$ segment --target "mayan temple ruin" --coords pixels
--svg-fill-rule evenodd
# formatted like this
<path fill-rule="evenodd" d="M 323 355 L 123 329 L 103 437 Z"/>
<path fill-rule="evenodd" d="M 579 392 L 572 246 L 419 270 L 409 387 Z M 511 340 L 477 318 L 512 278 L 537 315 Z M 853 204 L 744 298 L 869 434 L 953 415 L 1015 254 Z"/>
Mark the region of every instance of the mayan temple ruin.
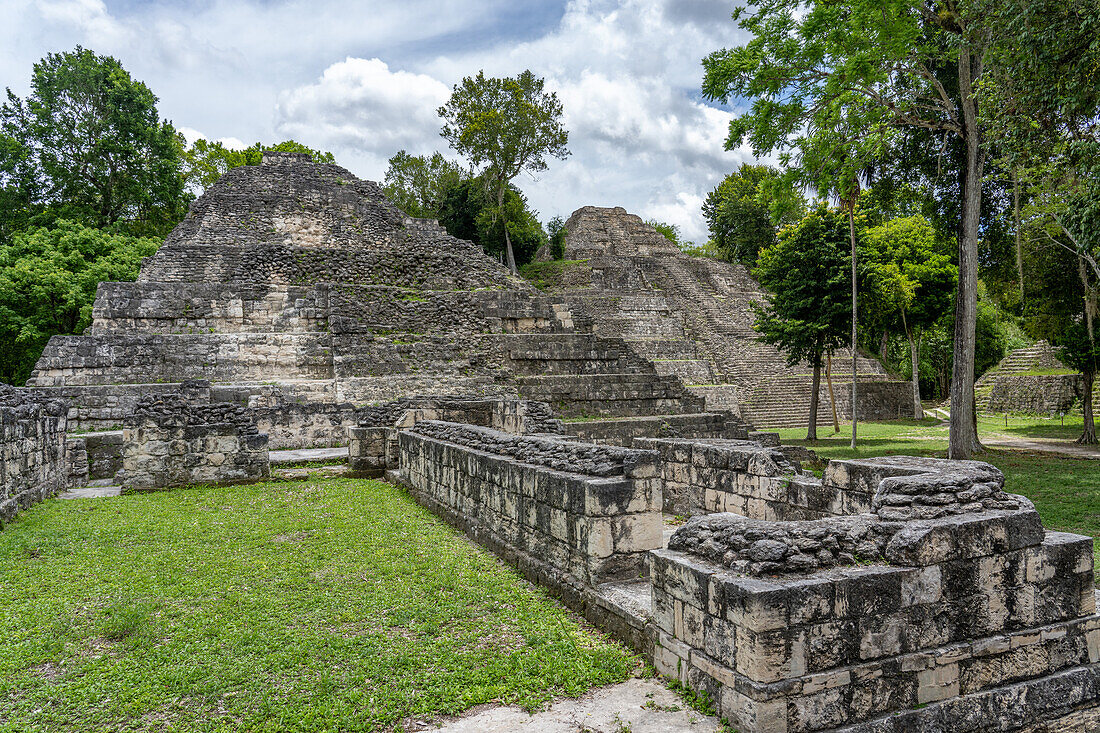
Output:
<path fill-rule="evenodd" d="M 234 168 L 207 190 L 132 283 L 101 283 L 88 332 L 51 338 L 27 386 L 0 390 L 4 485 L 0 522 L 70 486 L 114 478 L 127 492 L 272 480 L 273 450 L 344 446 L 349 477 L 382 477 L 638 653 L 662 676 L 702 695 L 740 733 L 1086 733 L 1100 731 L 1100 634 L 1092 538 L 1045 529 L 1034 506 L 990 463 L 901 456 L 824 461 L 757 428 L 805 424 L 810 374 L 752 338 L 750 302 L 766 295 L 742 267 L 687 255 L 623 209 L 581 208 L 567 222 L 566 257 L 555 280 L 536 287 L 434 222 L 408 218 L 386 200 L 379 186 L 300 154 L 268 152 L 260 165 Z M 857 354 L 860 414 L 883 420 L 909 414 L 910 386 Z M 837 354 L 832 381 L 842 410 L 849 405 L 851 354 Z"/>

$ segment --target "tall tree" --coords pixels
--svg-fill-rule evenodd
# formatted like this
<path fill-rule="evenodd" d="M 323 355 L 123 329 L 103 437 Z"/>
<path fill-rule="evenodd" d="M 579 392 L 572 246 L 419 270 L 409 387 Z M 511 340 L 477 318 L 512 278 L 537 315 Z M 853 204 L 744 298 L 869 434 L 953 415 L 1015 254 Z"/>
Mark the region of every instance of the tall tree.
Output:
<path fill-rule="evenodd" d="M 921 337 L 924 330 L 931 327 L 949 311 L 958 273 L 945 246 L 938 239 L 934 227 L 921 216 L 895 219 L 862 232 L 863 258 L 866 266 L 869 288 L 864 297 L 865 311 L 873 311 L 885 327 L 899 327 L 909 342 L 913 396 L 913 416 L 918 420 L 923 417 L 919 382 Z"/>
<path fill-rule="evenodd" d="M 544 80 L 526 70 L 515 78 L 487 78 L 481 70 L 476 77 L 467 77 L 454 87 L 451 97 L 438 111 L 444 122 L 441 134 L 457 152 L 467 158 L 496 199 L 496 217 L 504 218 L 505 251 L 508 268 L 517 273 L 516 261 L 507 224 L 504 199 L 509 183 L 524 170 L 533 174 L 547 169 L 547 157 L 563 159 L 568 155 L 568 134 L 561 124 L 562 107 L 555 93 L 544 93 Z"/>
<path fill-rule="evenodd" d="M 796 223 L 806 212 L 806 202 L 798 188 L 785 185 L 776 169 L 762 165 L 752 165 L 745 163 L 735 172 L 730 174 L 707 196 L 702 208 L 713 241 L 726 258 L 751 268 L 755 265 L 759 251 L 775 243 L 776 228 Z"/>
<path fill-rule="evenodd" d="M 735 96 L 753 99 L 752 109 L 732 123 L 727 147 L 737 147 L 746 136 L 757 151 L 783 146 L 820 109 L 856 103 L 862 107 L 863 135 L 875 136 L 889 129 L 919 128 L 933 131 L 943 138 L 957 137 L 964 150 L 961 172 L 964 181 L 958 243 L 959 284 L 957 293 L 951 395 L 950 457 L 964 458 L 982 449 L 977 436 L 973 387 L 977 301 L 978 249 L 986 152 L 982 138 L 988 127 L 979 108 L 989 65 L 1013 63 L 1000 49 L 1019 44 L 1019 37 L 1000 21 L 1004 14 L 992 11 L 993 0 L 837 0 L 833 3 L 799 0 L 759 0 L 749 14 L 741 7 L 734 16 L 753 37 L 744 46 L 715 52 L 705 59 L 704 92 L 711 98 L 727 100 Z M 1043 4 L 1055 0 L 1007 0 L 1001 5 Z M 1035 78 L 1050 78 L 1051 67 L 1036 71 Z M 1028 40 L 1042 43 L 1041 35 L 1031 34 Z"/>
<path fill-rule="evenodd" d="M 23 100 L 7 89 L 7 102 L 0 107 L 0 130 L 2 134 L 0 173 L 4 190 L 24 184 L 23 210 L 12 213 L 44 223 L 63 217 L 81 220 L 97 227 L 118 227 L 131 233 L 163 235 L 185 214 L 189 198 L 184 185 L 181 149 L 173 126 L 159 118 L 155 96 L 144 84 L 133 79 L 116 59 L 78 47 L 72 52 L 50 54 L 33 66 L 30 95 Z M 13 214 L 0 214 L 5 219 Z"/>
<path fill-rule="evenodd" d="M 481 246 L 486 253 L 496 257 L 503 257 L 508 245 L 512 246 L 516 263 L 522 265 L 530 261 L 540 246 L 547 243 L 547 236 L 537 218 L 537 213 L 529 209 L 526 199 L 514 186 L 509 186 L 504 194 L 502 206 L 498 206 L 482 181 L 476 178 L 464 180 L 446 190 L 440 209 L 439 222 L 453 236 L 469 240 Z M 502 209 L 505 216 L 498 215 Z"/>
<path fill-rule="evenodd" d="M 759 340 L 776 346 L 786 354 L 788 364 L 793 365 L 806 360 L 813 370 L 807 440 L 816 440 L 821 371 L 826 353 L 843 344 L 847 335 L 851 314 L 851 304 L 848 298 L 849 257 L 846 253 L 849 240 L 846 217 L 819 206 L 797 224 L 784 230 L 780 235 L 776 244 L 761 251 L 754 275 L 771 293 L 765 306 L 756 306 L 755 330 L 760 334 Z"/>
<path fill-rule="evenodd" d="M 389 198 L 408 215 L 417 218 L 438 218 L 446 191 L 470 177 L 470 173 L 462 166 L 449 160 L 437 152 L 429 156 L 412 156 L 402 149 L 389 159 L 384 179 L 384 190 Z"/>

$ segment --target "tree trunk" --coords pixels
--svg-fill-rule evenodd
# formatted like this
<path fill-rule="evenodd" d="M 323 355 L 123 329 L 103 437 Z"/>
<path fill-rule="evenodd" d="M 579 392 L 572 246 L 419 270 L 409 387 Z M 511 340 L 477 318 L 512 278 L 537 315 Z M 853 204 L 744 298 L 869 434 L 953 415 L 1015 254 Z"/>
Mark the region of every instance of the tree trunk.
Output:
<path fill-rule="evenodd" d="M 919 345 L 920 337 L 919 330 L 915 339 L 911 329 L 906 326 L 906 333 L 910 343 L 911 359 L 911 370 L 912 388 L 914 411 L 914 418 L 917 420 L 922 420 L 924 416 L 920 395 L 919 378 Z"/>
<path fill-rule="evenodd" d="M 854 196 L 849 199 L 848 213 L 851 247 L 851 281 L 852 303 L 851 336 L 852 380 L 850 395 L 851 400 L 852 435 L 850 447 L 854 450 L 857 444 L 857 410 L 858 404 L 857 395 L 858 373 L 857 324 L 857 250 L 854 223 L 854 208 L 856 201 Z"/>
<path fill-rule="evenodd" d="M 812 385 L 810 400 L 809 421 L 807 435 L 807 441 L 817 441 L 817 420 L 821 367 L 820 358 L 814 362 Z"/>
<path fill-rule="evenodd" d="M 889 334 L 888 330 L 884 330 L 881 337 L 880 343 L 879 356 L 884 360 L 886 359 L 888 346 Z"/>
<path fill-rule="evenodd" d="M 959 58 L 959 72 L 967 157 L 958 263 L 959 268 L 951 384 L 950 388 L 951 404 L 948 457 L 952 459 L 965 459 L 983 450 L 977 434 L 974 390 L 976 334 L 978 243 L 982 195 L 981 182 L 984 167 L 978 131 L 977 108 L 971 66 L 973 62 L 968 49 L 962 48 Z"/>
<path fill-rule="evenodd" d="M 1094 420 L 1093 403 L 1093 389 L 1095 374 L 1094 370 L 1087 370 L 1083 373 L 1084 379 L 1083 410 L 1084 428 L 1083 432 L 1076 442 L 1083 444 L 1098 444 Z"/>
<path fill-rule="evenodd" d="M 506 243 L 506 263 L 508 267 L 513 274 L 517 274 L 518 270 L 515 259 L 507 227 L 507 222 L 503 207 L 503 202 L 505 183 L 499 187 L 497 196 L 498 210 L 504 232 Z"/>
<path fill-rule="evenodd" d="M 826 378 L 831 404 L 834 429 L 834 433 L 840 433 L 838 413 L 831 375 L 832 353 L 831 351 L 827 354 L 826 374 Z"/>

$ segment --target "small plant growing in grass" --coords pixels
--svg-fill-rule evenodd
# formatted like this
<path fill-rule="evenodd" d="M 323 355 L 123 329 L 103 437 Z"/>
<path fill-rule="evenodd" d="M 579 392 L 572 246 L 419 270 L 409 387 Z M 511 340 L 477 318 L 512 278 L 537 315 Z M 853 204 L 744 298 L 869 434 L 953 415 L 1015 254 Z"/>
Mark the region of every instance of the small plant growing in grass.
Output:
<path fill-rule="evenodd" d="M 119 601 L 106 608 L 99 623 L 99 633 L 105 639 L 112 641 L 122 641 L 135 635 L 155 609 L 152 604 L 132 604 L 127 602 Z"/>

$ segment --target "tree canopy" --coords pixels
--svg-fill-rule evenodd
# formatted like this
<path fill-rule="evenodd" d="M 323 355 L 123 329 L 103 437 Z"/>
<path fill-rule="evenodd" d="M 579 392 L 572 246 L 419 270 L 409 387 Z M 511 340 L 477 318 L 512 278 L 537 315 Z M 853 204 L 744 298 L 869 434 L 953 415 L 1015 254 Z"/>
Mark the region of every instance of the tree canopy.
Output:
<path fill-rule="evenodd" d="M 465 156 L 495 197 L 496 208 L 492 216 L 508 218 L 504 198 L 509 183 L 522 172 L 535 173 L 548 169 L 547 158 L 564 159 L 569 153 L 567 148 L 568 134 L 561 124 L 562 108 L 555 92 L 544 92 L 544 80 L 527 69 L 515 78 L 488 78 L 482 70 L 474 77 L 466 77 L 455 87 L 449 100 L 437 111 L 444 121 L 441 134 L 459 154 Z M 506 263 L 513 272 L 518 271 L 508 228 L 506 223 L 502 228 L 504 234 Z"/>
<path fill-rule="evenodd" d="M 116 59 L 78 47 L 73 52 L 51 53 L 33 66 L 30 95 L 23 100 L 7 89 L 7 101 L 0 108 L 0 186 L 6 206 L 0 213 L 0 236 L 9 237 L 18 229 L 31 223 L 46 224 L 59 218 L 77 219 L 98 227 L 109 227 L 135 234 L 164 235 L 185 213 L 190 199 L 184 185 L 183 160 L 175 129 L 158 115 L 155 95 L 141 82 L 134 80 Z"/>
<path fill-rule="evenodd" d="M 446 192 L 471 176 L 463 166 L 446 159 L 443 155 L 437 152 L 429 156 L 413 156 L 402 149 L 389 159 L 384 179 L 384 191 L 393 202 L 408 215 L 417 218 L 438 218 Z"/>
<path fill-rule="evenodd" d="M 806 202 L 801 193 L 781 180 L 781 173 L 772 167 L 745 163 L 735 172 L 730 174 L 708 194 L 702 208 L 713 242 L 728 260 L 742 263 L 750 268 L 754 266 L 760 250 L 772 245 L 776 239 L 776 228 L 796 223 L 805 214 Z"/>
<path fill-rule="evenodd" d="M 525 197 L 513 185 L 506 188 L 502 205 L 498 205 L 480 179 L 474 178 L 464 180 L 446 190 L 440 209 L 439 222 L 453 236 L 469 240 L 481 246 L 486 253 L 503 259 L 510 243 L 514 254 L 514 261 L 521 265 L 531 261 L 539 247 L 547 243 L 547 236 L 537 218 L 537 214 L 529 209 Z"/>
<path fill-rule="evenodd" d="M 315 163 L 336 163 L 332 153 L 312 149 L 293 140 L 289 140 L 273 145 L 268 145 L 258 142 L 247 148 L 240 150 L 228 149 L 220 142 L 200 138 L 184 151 L 185 167 L 185 174 L 188 186 L 194 193 L 199 194 L 214 183 L 230 169 L 246 165 L 260 165 L 264 150 L 304 153 L 309 154 Z"/>
<path fill-rule="evenodd" d="M 0 248 L 0 346 L 0 378 L 9 383 L 21 383 L 26 380 L 49 338 L 56 333 L 80 333 L 91 323 L 92 305 L 99 282 L 132 280 L 137 277 L 142 258 L 154 254 L 162 241 L 155 238 L 140 238 L 105 231 L 66 220 L 58 220 L 52 228 L 40 227 L 17 233 L 8 246 Z"/>

